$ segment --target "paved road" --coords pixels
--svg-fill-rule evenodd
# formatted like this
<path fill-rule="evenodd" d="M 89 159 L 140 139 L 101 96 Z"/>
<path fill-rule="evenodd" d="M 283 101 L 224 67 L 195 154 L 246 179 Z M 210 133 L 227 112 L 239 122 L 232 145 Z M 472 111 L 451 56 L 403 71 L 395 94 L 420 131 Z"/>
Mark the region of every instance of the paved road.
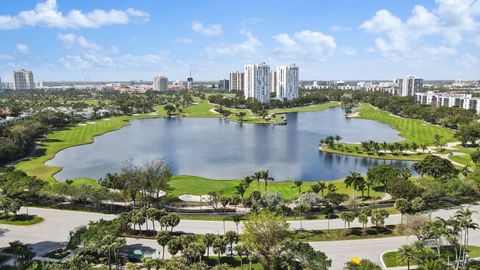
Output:
<path fill-rule="evenodd" d="M 7 246 L 9 242 L 16 240 L 32 244 L 37 254 L 41 255 L 53 249 L 60 247 L 62 243 L 68 240 L 69 232 L 75 228 L 100 219 L 112 219 L 116 216 L 96 213 L 37 208 L 29 208 L 29 213 L 41 216 L 45 219 L 43 223 L 31 226 L 22 226 L 0 225 L 0 247 Z M 315 248 L 324 251 L 334 262 L 334 269 L 341 269 L 342 264 L 354 256 L 371 259 L 378 262 L 382 252 L 397 248 L 403 244 L 414 240 L 413 237 L 397 237 L 393 238 L 324 242 L 311 243 Z M 234 222 L 185 220 L 183 220 L 174 230 L 199 234 L 210 233 L 221 234 L 225 230 L 237 230 Z M 297 229 L 301 226 L 305 229 L 326 229 L 329 221 L 323 220 L 300 221 L 289 222 L 292 228 Z M 154 240 L 132 239 L 127 239 L 127 244 L 143 246 L 147 248 L 161 250 Z M 449 218 L 458 208 L 439 210 L 431 213 L 432 217 L 438 217 Z M 480 231 L 470 233 L 472 244 L 480 245 Z M 400 215 L 393 215 L 386 220 L 386 224 L 400 224 Z M 330 220 L 330 228 L 343 228 L 343 222 L 338 219 Z M 475 210 L 480 212 L 480 205 L 470 205 Z M 480 218 L 478 214 L 474 217 L 475 221 L 480 223 Z M 362 226 L 356 222 L 353 222 L 351 226 Z M 20 211 L 25 212 L 26 208 Z"/>

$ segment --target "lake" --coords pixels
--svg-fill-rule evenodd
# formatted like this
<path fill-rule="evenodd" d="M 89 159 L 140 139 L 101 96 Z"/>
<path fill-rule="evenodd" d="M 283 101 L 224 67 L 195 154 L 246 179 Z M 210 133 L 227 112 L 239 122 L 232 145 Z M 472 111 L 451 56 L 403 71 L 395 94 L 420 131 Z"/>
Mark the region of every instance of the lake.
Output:
<path fill-rule="evenodd" d="M 239 179 L 258 170 L 269 170 L 276 181 L 295 179 L 307 181 L 339 179 L 348 175 L 350 171 L 365 173 L 369 167 L 381 164 L 388 164 L 398 167 L 411 167 L 413 162 L 381 160 L 324 153 L 318 149 L 319 138 L 340 134 L 345 142 L 357 142 L 369 140 L 393 142 L 402 140 L 397 131 L 388 126 L 374 121 L 362 119 L 345 119 L 342 108 L 332 108 L 325 111 L 292 113 L 285 114 L 289 124 L 280 126 L 268 125 L 243 124 L 220 119 L 182 118 L 133 120 L 130 125 L 119 130 L 96 137 L 93 144 L 82 145 L 62 150 L 46 164 L 64 168 L 54 176 L 58 180 L 62 180 L 83 177 L 98 179 L 104 177 L 106 173 L 120 171 L 123 161 L 133 159 L 134 163 L 139 165 L 156 158 L 162 158 L 174 168 L 174 173 L 178 175 L 193 175 L 216 179 Z"/>

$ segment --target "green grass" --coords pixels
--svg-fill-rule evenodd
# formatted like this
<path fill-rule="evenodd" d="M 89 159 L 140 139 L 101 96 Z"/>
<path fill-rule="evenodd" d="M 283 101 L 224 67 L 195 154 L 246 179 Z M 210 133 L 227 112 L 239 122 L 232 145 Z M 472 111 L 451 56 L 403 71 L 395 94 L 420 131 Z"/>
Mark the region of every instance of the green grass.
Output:
<path fill-rule="evenodd" d="M 360 106 L 359 112 L 360 118 L 368 119 L 377 121 L 381 123 L 387 124 L 399 131 L 401 136 L 405 138 L 405 141 L 412 143 L 433 145 L 435 133 L 441 135 L 443 142 L 451 142 L 456 141 L 454 137 L 454 131 L 443 127 L 427 124 L 420 120 L 397 117 L 393 116 L 388 112 L 376 108 L 368 104 L 362 103 Z"/>
<path fill-rule="evenodd" d="M 398 252 L 394 251 L 392 251 L 384 254 L 382 258 L 383 261 L 387 267 L 392 267 L 407 266 L 407 263 L 399 260 L 398 257 Z M 448 258 L 449 255 L 451 260 L 455 258 L 453 248 L 449 247 L 442 247 L 441 250 L 441 254 L 442 256 L 446 261 Z M 468 254 L 470 258 L 476 258 L 480 257 L 480 247 L 476 246 L 468 246 Z M 412 265 L 416 264 L 412 262 L 411 265 Z"/>
<path fill-rule="evenodd" d="M 183 176 L 174 176 L 171 183 L 173 190 L 169 193 L 174 196 L 178 196 L 183 194 L 202 195 L 215 191 L 218 192 L 223 192 L 223 194 L 228 196 L 233 195 L 235 191 L 234 187 L 241 181 L 239 180 L 216 180 L 204 178 L 196 176 Z M 293 181 L 284 181 L 282 182 L 269 182 L 267 188 L 267 192 L 279 192 L 284 199 L 291 200 L 299 196 L 298 189 L 294 186 Z M 330 181 L 337 186 L 337 193 L 351 195 L 351 189 L 344 186 L 343 179 L 340 180 Z M 250 184 L 245 196 L 247 196 L 252 192 L 258 190 L 264 193 L 264 184 L 261 180 L 259 187 L 255 181 Z M 304 182 L 302 186 L 302 191 L 309 191 L 311 185 L 315 184 L 315 182 Z M 370 193 L 371 197 L 379 198 L 383 196 L 382 192 L 371 190 Z"/>
<path fill-rule="evenodd" d="M 361 150 L 361 146 L 352 144 L 346 144 L 342 143 L 343 148 L 337 149 L 333 149 L 325 145 L 324 144 L 321 148 L 322 151 L 330 153 L 346 155 L 362 157 L 377 159 L 400 160 L 415 161 L 420 161 L 424 159 L 427 154 L 420 154 L 422 153 L 416 154 L 387 154 L 379 155 L 375 154 L 369 155 L 364 152 L 355 152 L 355 146 L 358 146 Z"/>
<path fill-rule="evenodd" d="M 380 238 L 402 236 L 406 234 L 396 233 L 394 225 L 389 225 L 385 228 L 381 228 L 377 229 L 373 227 L 368 227 L 366 230 L 365 235 L 362 235 L 362 228 L 357 227 L 345 230 L 343 229 L 331 229 L 330 231 L 324 230 L 300 231 L 295 231 L 295 238 L 300 240 L 312 242 L 321 241 L 355 240 L 362 239 Z"/>
<path fill-rule="evenodd" d="M 298 112 L 305 112 L 320 111 L 328 109 L 334 107 L 338 106 L 341 104 L 338 102 L 329 102 L 325 103 L 308 106 L 295 107 L 289 108 L 279 109 L 275 109 L 269 110 L 270 113 L 274 113 L 281 114 L 279 113 Z"/>
<path fill-rule="evenodd" d="M 4 215 L 0 215 L 0 224 L 13 225 L 21 226 L 25 226 L 34 225 L 43 222 L 44 219 L 42 217 L 34 215 L 28 215 L 21 214 L 23 215 L 16 215 L 18 216 L 10 215 L 6 216 Z"/>

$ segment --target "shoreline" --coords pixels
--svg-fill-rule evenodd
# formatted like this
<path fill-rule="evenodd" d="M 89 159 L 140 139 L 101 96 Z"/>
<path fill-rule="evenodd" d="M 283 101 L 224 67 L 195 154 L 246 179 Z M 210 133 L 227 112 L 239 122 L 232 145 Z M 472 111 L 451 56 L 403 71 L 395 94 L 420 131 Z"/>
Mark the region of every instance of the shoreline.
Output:
<path fill-rule="evenodd" d="M 24 158 L 25 159 L 15 164 L 15 168 L 25 171 L 28 175 L 35 176 L 50 183 L 59 182 L 53 177 L 64 168 L 45 164 L 54 158 L 58 152 L 72 147 L 94 143 L 96 137 L 118 130 L 126 126 L 130 125 L 132 120 L 151 119 L 165 118 L 166 114 L 162 106 L 157 106 L 155 114 L 151 112 L 142 114 L 132 115 L 125 115 L 109 117 L 110 121 L 99 121 L 94 125 L 79 126 L 78 124 L 70 126 L 64 129 L 47 134 L 47 139 L 43 141 L 32 155 Z M 86 136 L 75 141 L 68 136 L 74 130 L 94 128 L 99 126 L 105 126 L 99 130 L 95 130 L 86 135 Z M 337 102 L 327 102 L 327 103 L 305 106 L 306 107 L 316 106 L 319 108 L 313 111 L 320 111 L 328 109 L 332 107 L 338 106 Z M 178 118 L 209 118 L 204 116 L 200 117 L 186 114 Z M 293 107 L 288 110 L 302 112 L 304 107 Z M 85 182 L 93 182 L 88 178 L 74 178 L 74 184 L 76 179 L 80 179 Z M 193 107 L 204 104 L 210 104 L 207 100 L 197 105 L 191 105 L 188 107 Z M 251 123 L 244 121 L 245 124 L 269 124 L 274 125 L 274 123 Z M 38 150 L 46 150 L 42 155 L 37 156 Z M 70 142 L 61 136 L 70 138 Z M 220 118 L 220 116 L 210 117 L 211 118 Z M 211 107 L 206 110 L 210 112 Z M 234 120 L 229 119 L 230 121 L 239 122 Z M 202 110 L 198 114 L 204 113 Z M 62 139 L 55 138 L 60 136 Z M 56 141 L 48 141 L 50 140 L 58 140 Z"/>

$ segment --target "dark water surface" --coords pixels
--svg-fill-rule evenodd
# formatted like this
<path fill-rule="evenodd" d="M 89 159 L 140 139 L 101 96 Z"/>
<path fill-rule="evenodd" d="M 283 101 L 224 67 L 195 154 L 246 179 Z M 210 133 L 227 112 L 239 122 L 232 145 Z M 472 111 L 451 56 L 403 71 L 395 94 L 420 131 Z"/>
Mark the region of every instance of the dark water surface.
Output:
<path fill-rule="evenodd" d="M 350 171 L 365 172 L 369 167 L 381 164 L 391 164 L 398 167 L 411 166 L 413 162 L 379 160 L 330 154 L 317 150 L 320 137 L 337 134 L 342 136 L 344 142 L 357 142 L 369 140 L 393 142 L 402 140 L 397 131 L 386 125 L 374 121 L 361 119 L 345 119 L 343 112 L 340 108 L 333 108 L 324 111 L 293 113 L 287 114 L 288 125 L 281 126 L 241 124 L 220 119 L 157 119 L 135 120 L 128 126 L 121 129 L 95 138 L 94 143 L 66 149 L 58 153 L 48 164 L 63 167 L 62 171 L 55 175 L 55 179 L 62 180 L 80 177 L 100 178 L 109 172 L 119 172 L 122 162 L 131 158 L 139 165 L 156 158 L 164 158 L 174 169 L 175 174 L 202 176 L 217 179 L 229 179 L 242 178 L 257 170 L 268 169 L 276 180 L 299 179 L 306 181 L 339 179 L 346 176 Z"/>

